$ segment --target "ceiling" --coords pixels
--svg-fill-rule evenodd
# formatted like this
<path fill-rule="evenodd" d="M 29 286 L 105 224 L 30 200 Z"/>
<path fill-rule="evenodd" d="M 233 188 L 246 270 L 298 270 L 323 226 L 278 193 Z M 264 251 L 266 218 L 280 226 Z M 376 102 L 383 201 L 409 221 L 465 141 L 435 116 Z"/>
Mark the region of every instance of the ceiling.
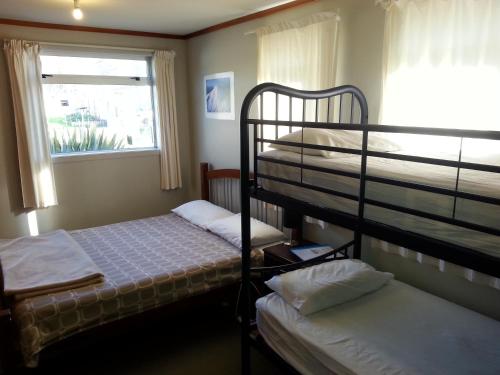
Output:
<path fill-rule="evenodd" d="M 219 23 L 227 21 L 282 4 L 287 3 L 294 0 L 80 0 L 80 7 L 85 15 L 82 21 L 76 21 L 72 16 L 73 0 L 0 0 L 0 18 L 5 18 L 28 21 L 120 29 L 182 35 L 191 33 Z"/>

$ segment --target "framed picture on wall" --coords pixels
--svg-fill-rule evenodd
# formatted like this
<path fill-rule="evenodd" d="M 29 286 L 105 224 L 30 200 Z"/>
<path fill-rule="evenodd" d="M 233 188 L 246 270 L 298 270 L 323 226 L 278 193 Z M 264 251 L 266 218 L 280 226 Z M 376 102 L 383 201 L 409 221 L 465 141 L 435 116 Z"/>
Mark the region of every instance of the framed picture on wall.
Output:
<path fill-rule="evenodd" d="M 205 116 L 208 118 L 227 120 L 235 120 L 234 95 L 234 72 L 225 72 L 204 76 L 204 83 L 205 109 Z"/>

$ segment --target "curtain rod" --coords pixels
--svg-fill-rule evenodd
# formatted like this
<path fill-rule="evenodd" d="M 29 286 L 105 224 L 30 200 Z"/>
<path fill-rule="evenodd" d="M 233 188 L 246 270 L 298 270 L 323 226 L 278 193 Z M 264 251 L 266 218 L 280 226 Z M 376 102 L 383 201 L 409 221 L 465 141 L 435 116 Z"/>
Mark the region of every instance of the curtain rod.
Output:
<path fill-rule="evenodd" d="M 53 46 L 72 47 L 95 48 L 109 49 L 127 51 L 133 51 L 148 52 L 153 53 L 156 51 L 153 49 L 131 48 L 132 47 L 121 47 L 101 45 L 78 44 L 65 43 L 51 42 L 39 42 L 40 45 L 45 46 Z"/>
<path fill-rule="evenodd" d="M 292 25 L 294 29 L 295 28 L 306 26 L 310 24 L 313 24 L 317 22 L 322 22 L 335 17 L 336 22 L 340 22 L 341 18 L 339 14 L 340 10 L 338 8 L 336 12 L 330 11 L 316 13 L 302 18 L 297 20 L 277 22 L 276 24 L 272 25 L 267 25 L 259 27 L 256 29 L 245 32 L 244 35 L 245 36 L 257 34 L 259 30 L 282 24 Z"/>

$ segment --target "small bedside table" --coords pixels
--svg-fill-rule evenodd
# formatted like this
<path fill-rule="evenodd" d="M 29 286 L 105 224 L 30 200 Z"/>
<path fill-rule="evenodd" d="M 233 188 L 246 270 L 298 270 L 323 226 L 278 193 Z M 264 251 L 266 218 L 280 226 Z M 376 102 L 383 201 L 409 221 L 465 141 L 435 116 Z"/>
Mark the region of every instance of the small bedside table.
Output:
<path fill-rule="evenodd" d="M 267 267 L 284 265 L 294 263 L 302 260 L 290 251 L 291 246 L 282 243 L 277 245 L 271 246 L 263 249 L 264 255 L 264 266 Z M 304 245 L 313 244 L 313 242 L 302 240 L 299 244 L 294 246 L 300 246 Z"/>

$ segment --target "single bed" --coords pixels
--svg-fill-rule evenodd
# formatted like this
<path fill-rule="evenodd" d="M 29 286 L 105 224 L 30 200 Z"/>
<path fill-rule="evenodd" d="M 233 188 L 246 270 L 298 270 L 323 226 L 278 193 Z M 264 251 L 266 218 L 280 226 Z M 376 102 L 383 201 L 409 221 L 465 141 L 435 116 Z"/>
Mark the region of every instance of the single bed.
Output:
<path fill-rule="evenodd" d="M 400 282 L 393 280 L 379 290 L 349 302 L 329 308 L 304 317 L 275 292 L 257 300 L 257 321 L 259 332 L 270 347 L 302 374 L 320 375 L 327 374 L 364 374 L 368 375 L 385 374 L 440 374 L 500 374 L 500 347 L 498 340 L 500 333 L 500 324 L 494 320 Z"/>
<path fill-rule="evenodd" d="M 220 237 L 195 225 L 172 212 L 167 215 L 72 231 L 70 235 L 90 257 L 103 273 L 105 282 L 71 290 L 28 298 L 10 303 L 11 315 L 25 366 L 37 367 L 40 352 L 46 347 L 81 332 L 94 330 L 98 336 L 98 329 L 128 317 L 132 317 L 163 306 L 167 307 L 179 301 L 192 300 L 194 305 L 198 296 L 239 283 L 241 272 L 241 250 Z M 221 170 L 209 171 L 207 164 L 202 164 L 202 196 L 208 199 L 210 183 L 218 179 L 235 179 L 240 175 L 238 170 Z M 252 257 L 254 264 L 261 264 L 262 252 L 256 247 Z"/>

